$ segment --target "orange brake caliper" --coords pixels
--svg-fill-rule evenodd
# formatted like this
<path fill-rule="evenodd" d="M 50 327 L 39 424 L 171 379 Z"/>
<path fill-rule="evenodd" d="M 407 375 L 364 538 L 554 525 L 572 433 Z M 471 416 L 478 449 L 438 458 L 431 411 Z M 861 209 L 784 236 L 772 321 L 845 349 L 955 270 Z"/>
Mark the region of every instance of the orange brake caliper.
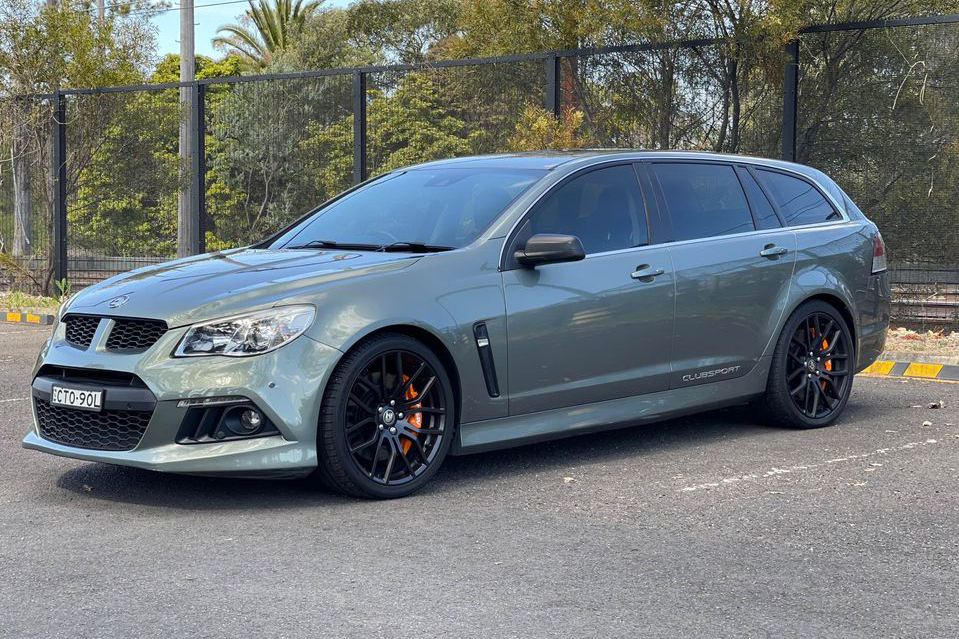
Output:
<path fill-rule="evenodd" d="M 825 371 L 832 371 L 832 366 L 831 359 L 827 359 L 824 364 Z M 824 352 L 827 348 L 828 350 L 829 345 L 827 340 L 823 339 L 822 344 L 822 348 Z M 825 379 L 820 381 L 820 386 L 823 391 L 825 390 L 826 383 Z"/>
<path fill-rule="evenodd" d="M 407 418 L 407 423 L 416 428 L 421 428 L 422 424 L 422 414 L 418 412 L 409 414 Z M 411 384 L 407 389 L 404 395 L 404 400 L 411 400 L 417 398 L 417 393 Z M 408 452 L 413 442 L 408 439 L 404 439 L 402 443 L 404 455 Z M 409 407 L 412 409 L 417 409 L 421 407 L 421 402 Z M 409 379 L 407 375 L 402 375 L 404 384 Z"/>

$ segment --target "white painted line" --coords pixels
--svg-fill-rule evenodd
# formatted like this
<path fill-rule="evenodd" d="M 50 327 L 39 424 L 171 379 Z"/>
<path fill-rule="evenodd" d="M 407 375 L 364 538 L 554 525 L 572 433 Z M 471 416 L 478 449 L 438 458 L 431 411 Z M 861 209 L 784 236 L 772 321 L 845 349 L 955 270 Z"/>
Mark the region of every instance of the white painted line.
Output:
<path fill-rule="evenodd" d="M 0 399 L 0 403 L 4 403 L 20 401 L 26 401 L 30 399 L 30 397 L 22 397 L 22 398 Z"/>
<path fill-rule="evenodd" d="M 758 480 L 781 475 L 791 474 L 819 467 L 823 467 L 849 461 L 853 461 L 876 456 L 883 456 L 895 452 L 915 449 L 919 447 L 938 444 L 938 439 L 927 439 L 923 441 L 908 442 L 897 447 L 877 449 L 871 452 L 830 459 L 822 462 L 803 465 L 797 465 L 781 468 L 775 467 L 767 471 L 750 473 L 729 477 L 710 482 L 686 486 L 677 490 L 681 492 L 691 492 L 714 488 L 730 484 Z M 874 466 L 881 466 L 881 464 L 870 464 Z"/>

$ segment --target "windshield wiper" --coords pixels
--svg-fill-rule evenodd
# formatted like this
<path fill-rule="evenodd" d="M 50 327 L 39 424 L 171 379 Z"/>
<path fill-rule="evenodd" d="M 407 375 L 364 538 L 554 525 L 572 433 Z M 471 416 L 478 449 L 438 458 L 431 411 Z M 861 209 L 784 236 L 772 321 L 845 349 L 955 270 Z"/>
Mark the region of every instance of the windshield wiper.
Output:
<path fill-rule="evenodd" d="M 420 253 L 441 252 L 453 250 L 457 247 L 438 245 L 433 245 L 417 242 L 398 241 L 391 244 L 381 246 L 376 250 L 384 252 L 411 252 Z"/>
<path fill-rule="evenodd" d="M 313 240 L 301 245 L 287 246 L 281 247 L 287 249 L 300 249 L 323 248 L 337 248 L 351 250 L 368 250 L 372 251 L 381 249 L 381 246 L 374 244 L 350 243 L 344 243 L 328 240 Z"/>

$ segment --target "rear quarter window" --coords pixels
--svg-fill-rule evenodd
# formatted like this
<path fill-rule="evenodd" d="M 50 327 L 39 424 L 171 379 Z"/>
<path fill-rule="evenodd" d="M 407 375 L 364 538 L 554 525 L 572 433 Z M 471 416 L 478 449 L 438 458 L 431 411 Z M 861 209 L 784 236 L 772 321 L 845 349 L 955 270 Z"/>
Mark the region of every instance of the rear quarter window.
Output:
<path fill-rule="evenodd" d="M 817 189 L 811 184 L 805 180 L 773 171 L 760 169 L 755 172 L 762 181 L 780 210 L 787 226 L 797 226 L 841 219 L 841 216 Z"/>

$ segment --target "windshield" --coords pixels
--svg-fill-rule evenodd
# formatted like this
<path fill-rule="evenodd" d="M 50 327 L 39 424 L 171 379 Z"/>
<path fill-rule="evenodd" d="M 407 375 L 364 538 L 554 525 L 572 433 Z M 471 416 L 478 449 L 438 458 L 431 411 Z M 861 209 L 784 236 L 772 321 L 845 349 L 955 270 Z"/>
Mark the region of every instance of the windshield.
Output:
<path fill-rule="evenodd" d="M 509 169 L 425 168 L 405 171 L 383 177 L 325 207 L 288 230 L 269 244 L 269 248 L 318 248 L 343 245 L 355 248 L 397 246 L 418 244 L 435 247 L 458 248 L 468 244 L 478 237 L 511 202 L 546 173 L 541 170 Z"/>

